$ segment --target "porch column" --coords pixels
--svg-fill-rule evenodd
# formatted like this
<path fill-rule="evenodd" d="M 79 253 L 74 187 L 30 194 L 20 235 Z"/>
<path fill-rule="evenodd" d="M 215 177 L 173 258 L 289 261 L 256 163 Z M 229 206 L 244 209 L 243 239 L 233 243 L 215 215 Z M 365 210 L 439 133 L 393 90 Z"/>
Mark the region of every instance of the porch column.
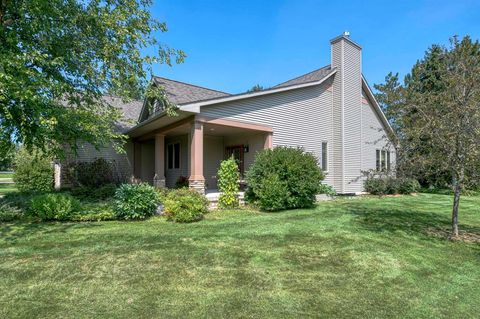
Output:
<path fill-rule="evenodd" d="M 203 173 L 203 123 L 194 121 L 191 128 L 190 161 L 190 168 L 189 187 L 193 189 L 204 195 L 205 191 L 205 179 Z"/>
<path fill-rule="evenodd" d="M 165 149 L 165 136 L 161 134 L 155 134 L 155 160 L 154 164 L 155 168 L 155 173 L 153 181 L 153 185 L 158 188 L 165 188 L 165 153 L 164 155 Z"/>
<path fill-rule="evenodd" d="M 264 149 L 272 149 L 273 147 L 273 133 L 271 132 L 267 132 L 269 133 L 266 133 L 264 144 Z"/>

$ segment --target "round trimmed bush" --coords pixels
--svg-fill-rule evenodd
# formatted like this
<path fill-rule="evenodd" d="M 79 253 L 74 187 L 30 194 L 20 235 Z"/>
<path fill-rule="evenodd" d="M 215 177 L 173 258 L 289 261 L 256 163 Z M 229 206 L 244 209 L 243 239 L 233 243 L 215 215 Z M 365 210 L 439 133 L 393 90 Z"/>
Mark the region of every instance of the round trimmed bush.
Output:
<path fill-rule="evenodd" d="M 254 162 L 247 173 L 247 187 L 246 198 L 248 201 L 258 205 L 262 210 L 275 211 L 285 209 L 311 207 L 315 202 L 315 197 L 321 190 L 321 182 L 324 178 L 324 174 L 319 167 L 317 158 L 313 155 L 299 148 L 277 147 L 271 150 L 265 150 L 257 154 Z"/>
<path fill-rule="evenodd" d="M 61 221 L 70 220 L 75 213 L 80 209 L 80 202 L 76 199 L 70 195 L 66 194 L 49 193 L 47 194 L 38 195 L 32 198 L 29 210 L 29 213 L 31 216 L 39 218 L 44 221 L 58 220 Z"/>
<path fill-rule="evenodd" d="M 419 191 L 421 187 L 420 183 L 415 179 L 411 178 L 402 178 L 400 184 L 398 188 L 398 192 L 401 194 L 408 194 L 415 193 Z"/>
<path fill-rule="evenodd" d="M 158 204 L 160 203 L 159 196 L 154 187 L 144 183 L 139 184 L 122 184 L 117 190 L 114 197 L 114 210 L 117 218 L 126 220 L 137 219 L 145 219 L 153 215 L 156 211 Z"/>
<path fill-rule="evenodd" d="M 23 148 L 18 151 L 18 152 L 15 158 L 15 170 L 13 178 L 17 188 L 23 192 L 48 192 L 52 190 L 54 181 L 53 174 L 53 167 L 50 159 L 41 152 L 39 151 L 30 152 Z"/>
<path fill-rule="evenodd" d="M 195 222 L 203 219 L 204 214 L 208 213 L 208 202 L 206 197 L 193 190 L 184 188 L 170 191 L 166 196 L 164 203 L 164 210 L 167 217 L 170 220 L 181 223 L 186 223 Z"/>

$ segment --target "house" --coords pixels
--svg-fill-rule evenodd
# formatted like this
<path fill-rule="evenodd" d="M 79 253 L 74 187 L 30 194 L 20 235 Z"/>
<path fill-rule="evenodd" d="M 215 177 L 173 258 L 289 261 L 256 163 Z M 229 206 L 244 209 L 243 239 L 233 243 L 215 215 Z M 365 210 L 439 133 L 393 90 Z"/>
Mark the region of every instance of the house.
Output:
<path fill-rule="evenodd" d="M 126 155 L 115 154 L 111 149 L 96 151 L 86 145 L 79 153 L 78 160 L 89 160 L 99 156 L 115 160 L 125 173 L 160 187 L 173 187 L 180 177 L 188 178 L 189 186 L 203 193 L 217 188 L 216 174 L 221 161 L 232 154 L 239 164 L 240 171 L 243 176 L 254 160 L 256 152 L 277 146 L 301 147 L 317 156 L 322 169 L 327 173 L 325 182 L 335 188 L 338 193 L 359 193 L 363 191 L 364 171 L 394 169 L 395 150 L 389 138 L 393 132 L 362 73 L 362 48 L 345 33 L 331 40 L 331 64 L 265 90 L 234 95 L 160 77 L 153 78 L 155 85 L 162 85 L 167 93 L 169 100 L 179 106 L 178 117 L 169 117 L 158 102 L 153 110 L 140 102 L 123 104 L 113 97 L 111 103 L 118 103 L 127 118 L 138 119 L 138 124 L 123 129 L 130 139 L 126 146 Z"/>

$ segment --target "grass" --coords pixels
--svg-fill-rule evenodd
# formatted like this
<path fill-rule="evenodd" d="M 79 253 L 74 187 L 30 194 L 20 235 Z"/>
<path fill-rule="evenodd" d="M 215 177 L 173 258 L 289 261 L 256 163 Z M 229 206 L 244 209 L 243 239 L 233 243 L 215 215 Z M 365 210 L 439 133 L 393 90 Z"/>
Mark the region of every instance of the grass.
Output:
<path fill-rule="evenodd" d="M 6 178 L 11 179 L 13 178 L 13 173 L 7 172 L 9 173 L 5 172 L 0 172 L 0 179 Z"/>
<path fill-rule="evenodd" d="M 0 183 L 0 195 L 4 195 L 4 194 L 18 191 L 18 190 L 15 186 L 15 184 L 4 184 Z"/>
<path fill-rule="evenodd" d="M 31 224 L 23 223 L 0 225 L 0 318 L 132 318 L 171 317 L 268 318 L 320 317 L 325 318 L 476 318 L 480 312 L 480 245 L 476 243 L 452 242 L 433 234 L 449 227 L 451 196 L 423 194 L 417 197 L 409 196 L 394 198 L 354 198 L 322 203 L 314 209 L 289 211 L 269 214 L 238 210 L 210 213 L 203 222 L 191 224 L 175 224 L 158 217 L 142 222 L 54 223 Z M 461 204 L 461 229 L 480 235 L 480 197 L 464 197 Z"/>

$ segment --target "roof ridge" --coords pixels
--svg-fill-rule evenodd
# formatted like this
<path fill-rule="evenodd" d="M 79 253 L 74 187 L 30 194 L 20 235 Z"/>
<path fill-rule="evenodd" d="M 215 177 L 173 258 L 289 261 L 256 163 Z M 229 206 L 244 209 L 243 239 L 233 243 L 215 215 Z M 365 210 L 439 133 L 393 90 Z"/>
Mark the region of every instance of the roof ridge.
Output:
<path fill-rule="evenodd" d="M 324 66 L 306 73 L 300 75 L 296 77 L 280 83 L 274 86 L 275 87 L 281 86 L 282 85 L 288 82 L 293 81 L 302 77 L 306 76 L 315 72 L 317 72 L 324 69 L 331 68 L 331 64 L 327 64 L 329 65 Z"/>
<path fill-rule="evenodd" d="M 170 81 L 175 82 L 186 85 L 199 88 L 224 94 L 231 95 L 233 94 L 222 91 L 205 87 L 198 85 L 185 82 L 168 78 L 154 75 L 154 78 L 162 79 Z"/>

